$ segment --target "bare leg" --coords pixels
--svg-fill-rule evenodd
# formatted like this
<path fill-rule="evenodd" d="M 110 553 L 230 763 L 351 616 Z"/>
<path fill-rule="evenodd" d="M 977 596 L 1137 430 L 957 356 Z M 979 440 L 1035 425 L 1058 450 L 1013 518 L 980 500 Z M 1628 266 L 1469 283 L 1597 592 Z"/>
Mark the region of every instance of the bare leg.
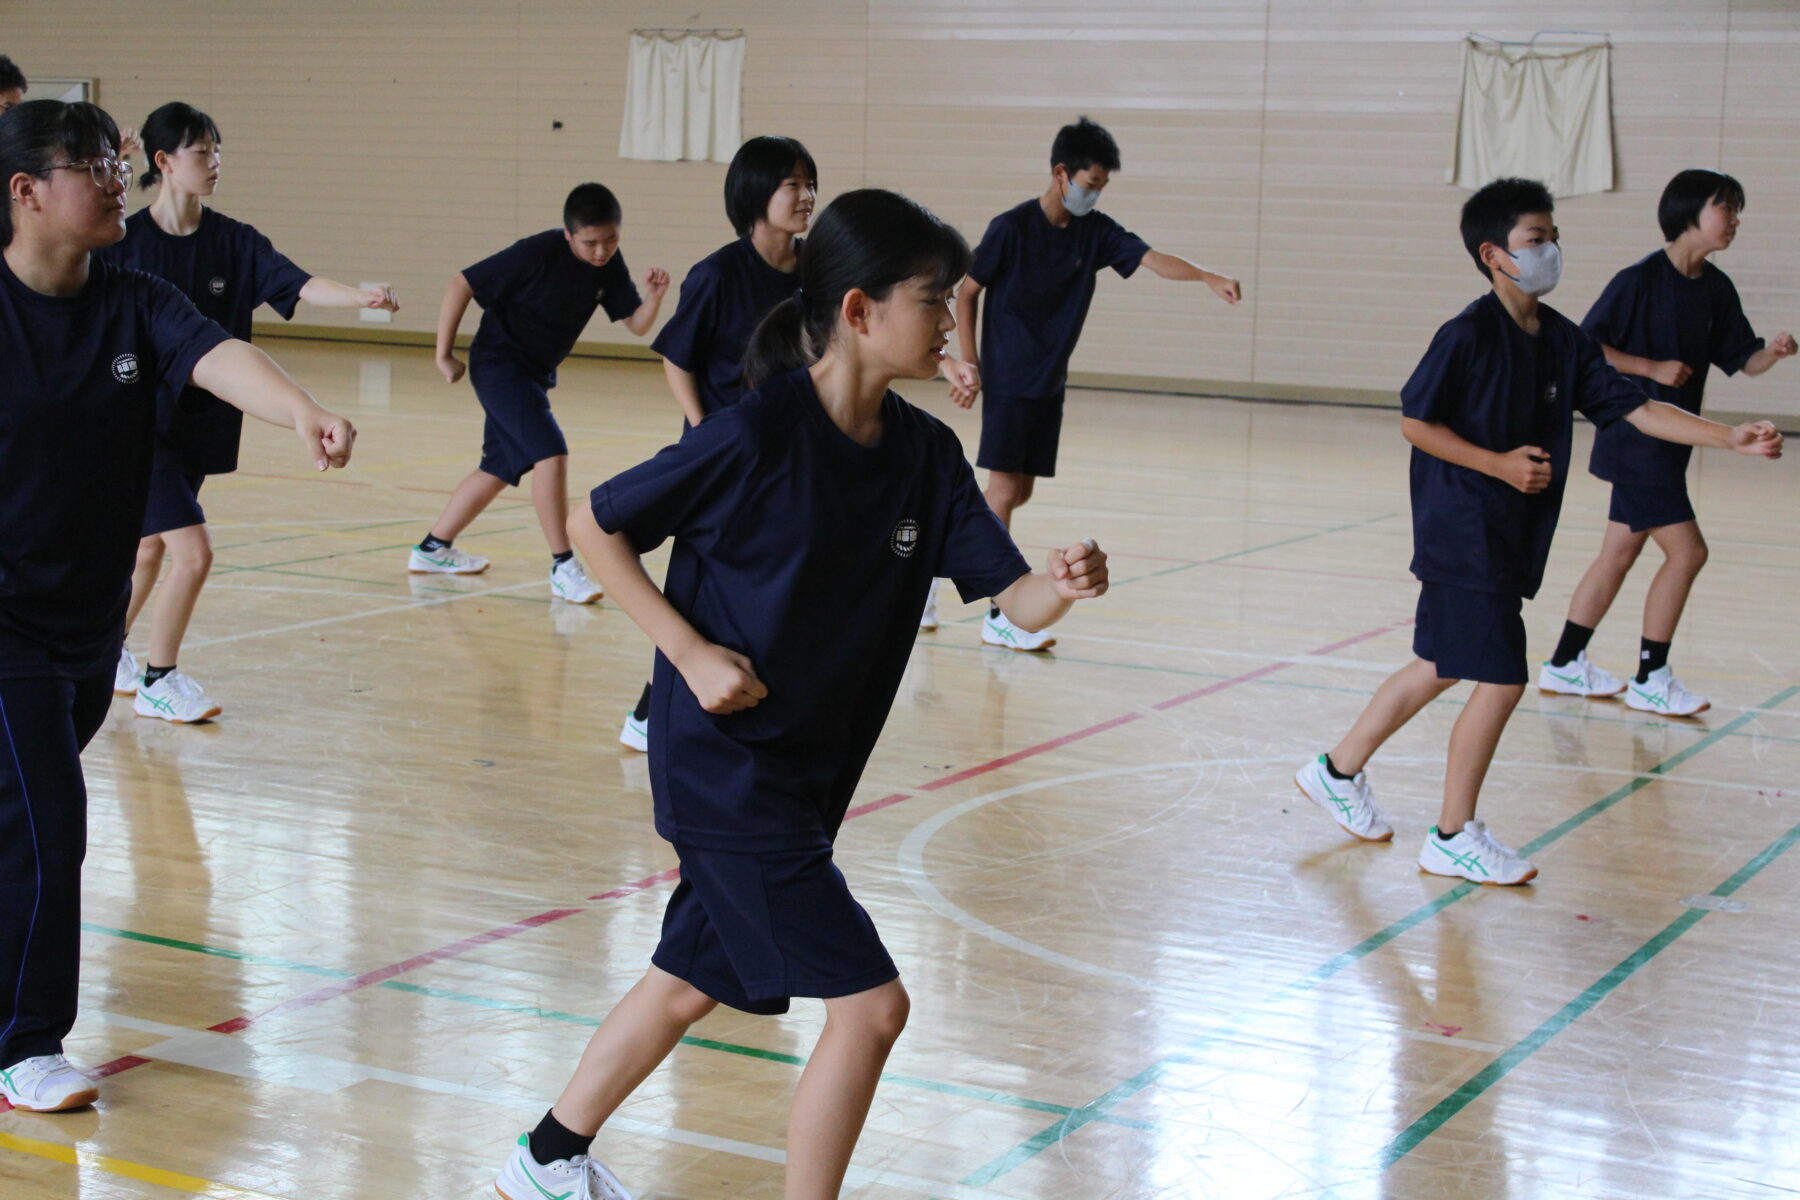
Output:
<path fill-rule="evenodd" d="M 440 516 L 431 528 L 432 536 L 450 543 L 508 486 L 506 482 L 477 468 L 464 478 L 456 487 Z"/>
<path fill-rule="evenodd" d="M 204 524 L 164 532 L 162 538 L 169 552 L 169 565 L 152 618 L 149 654 L 145 662 L 147 666 L 167 667 L 177 664 L 181 644 L 213 562 L 213 554 L 209 532 Z"/>
<path fill-rule="evenodd" d="M 1386 679 L 1346 735 L 1330 752 L 1331 763 L 1340 771 L 1353 775 L 1361 771 L 1379 747 L 1429 703 L 1458 682 L 1452 679 L 1439 679 L 1434 664 L 1415 658 Z"/>
<path fill-rule="evenodd" d="M 1454 835 L 1475 813 L 1479 793 L 1502 733 L 1524 690 L 1524 686 L 1478 683 L 1453 728 L 1450 738 L 1445 771 L 1444 798 L 1437 829 L 1446 836 Z"/>
<path fill-rule="evenodd" d="M 553 554 L 566 553 L 572 548 L 566 530 L 568 509 L 566 492 L 568 459 L 566 454 L 538 461 L 532 469 L 532 500 L 545 537 Z"/>
<path fill-rule="evenodd" d="M 897 980 L 854 995 L 826 1000 L 827 1022 L 796 1088 L 791 1107 L 787 1141 L 786 1200 L 836 1200 L 867 1114 L 888 1055 L 905 1026 L 911 1001 Z"/>
<path fill-rule="evenodd" d="M 156 583 L 164 559 L 165 543 L 161 533 L 141 538 L 131 582 L 131 593 L 125 625 L 125 630 L 128 636 L 138 616 L 147 602 Z"/>
<path fill-rule="evenodd" d="M 1633 532 L 1625 524 L 1608 521 L 1600 552 L 1575 589 L 1567 618 L 1570 622 L 1592 629 L 1597 627 L 1608 611 L 1629 571 L 1637 559 L 1649 535 L 1648 531 Z"/>
<path fill-rule="evenodd" d="M 1013 511 L 1029 501 L 1033 493 L 1036 477 L 1024 474 L 990 470 L 985 499 L 1004 525 L 1009 528 Z"/>
<path fill-rule="evenodd" d="M 552 1110 L 558 1122 L 571 1131 L 586 1136 L 596 1133 L 617 1108 L 667 1056 L 692 1024 L 714 1009 L 717 1003 L 685 982 L 653 966 L 608 1015 L 592 1037 L 573 1076 Z"/>
<path fill-rule="evenodd" d="M 1646 600 L 1643 629 L 1643 638 L 1659 642 L 1672 641 L 1694 581 L 1708 559 L 1709 550 L 1696 521 L 1687 521 L 1680 524 L 1655 528 L 1647 532 L 1665 554 L 1665 561 L 1653 579 Z"/>

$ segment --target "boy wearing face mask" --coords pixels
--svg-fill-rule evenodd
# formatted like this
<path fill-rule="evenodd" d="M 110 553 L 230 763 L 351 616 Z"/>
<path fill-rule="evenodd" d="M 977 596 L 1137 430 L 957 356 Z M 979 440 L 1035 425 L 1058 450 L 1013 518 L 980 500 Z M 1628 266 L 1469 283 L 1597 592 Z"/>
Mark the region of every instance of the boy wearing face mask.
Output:
<path fill-rule="evenodd" d="M 1037 478 L 1054 476 L 1069 362 L 1093 297 L 1099 272 L 1109 267 L 1127 279 L 1141 266 L 1166 279 L 1202 282 L 1231 305 L 1242 299 L 1238 281 L 1204 269 L 1186 259 L 1157 251 L 1095 207 L 1121 161 L 1118 145 L 1107 130 L 1083 116 L 1058 131 L 1051 153 L 1052 177 L 1045 192 L 993 218 L 976 250 L 970 272 L 958 294 L 957 313 L 963 359 L 980 370 L 979 388 L 952 394 L 959 406 L 968 407 L 983 388 L 982 431 L 977 466 L 990 471 L 984 498 L 1009 528 L 1012 511 L 1030 499 Z M 1048 649 L 1055 638 L 1017 628 L 992 605 L 982 631 L 983 642 L 1025 652 Z M 977 337 L 978 298 L 987 290 L 986 323 Z M 935 609 L 928 608 L 923 627 L 936 628 Z"/>
<path fill-rule="evenodd" d="M 1426 835 L 1417 861 L 1424 872 L 1498 885 L 1522 884 L 1538 874 L 1534 865 L 1490 834 L 1475 814 L 1478 795 L 1502 731 L 1528 682 L 1522 602 L 1537 593 L 1558 516 L 1570 454 L 1574 410 L 1579 410 L 1603 430 L 1621 419 L 1652 438 L 1773 458 L 1781 454 L 1782 436 L 1766 421 L 1730 428 L 1646 397 L 1606 362 L 1599 344 L 1539 299 L 1559 281 L 1561 258 L 1550 193 L 1536 181 L 1501 178 L 1473 194 L 1461 212 L 1462 241 L 1493 289 L 1440 328 L 1402 393 L 1402 434 L 1413 447 L 1410 474 L 1415 549 L 1411 569 L 1421 584 L 1413 642 L 1415 659 L 1387 678 L 1344 739 L 1298 772 L 1296 785 L 1349 833 L 1366 841 L 1387 841 L 1394 831 L 1376 807 L 1364 767 L 1376 750 L 1427 704 L 1464 678 L 1477 684 L 1449 736 L 1440 820 Z"/>

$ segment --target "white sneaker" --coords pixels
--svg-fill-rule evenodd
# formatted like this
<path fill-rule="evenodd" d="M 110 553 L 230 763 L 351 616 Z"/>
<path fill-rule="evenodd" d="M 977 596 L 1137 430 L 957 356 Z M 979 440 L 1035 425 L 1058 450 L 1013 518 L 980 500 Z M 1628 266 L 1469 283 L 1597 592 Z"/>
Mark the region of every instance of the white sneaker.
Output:
<path fill-rule="evenodd" d="M 921 632 L 930 632 L 939 629 L 939 618 L 936 585 L 935 579 L 920 617 L 918 627 Z"/>
<path fill-rule="evenodd" d="M 1022 652 L 1045 651 L 1056 644 L 1056 638 L 1046 632 L 1032 633 L 1019 628 L 1003 614 L 989 614 L 983 621 L 981 637 L 983 643 Z"/>
<path fill-rule="evenodd" d="M 1672 674 L 1672 669 L 1666 665 L 1651 673 L 1645 682 L 1639 683 L 1634 679 L 1628 686 L 1625 698 L 1626 704 L 1633 709 L 1671 716 L 1692 716 L 1708 709 L 1711 703 L 1704 697 L 1691 693 Z"/>
<path fill-rule="evenodd" d="M 529 1134 L 521 1134 L 513 1154 L 496 1179 L 494 1188 L 504 1200 L 633 1200 L 631 1195 L 605 1165 L 590 1156 L 580 1155 L 546 1165 L 537 1164 L 529 1152 Z"/>
<path fill-rule="evenodd" d="M 135 695 L 141 682 L 142 670 L 137 659 L 128 649 L 122 648 L 120 658 L 115 671 L 114 693 L 118 696 L 126 696 Z"/>
<path fill-rule="evenodd" d="M 1625 690 L 1624 682 L 1601 667 L 1589 661 L 1584 649 L 1568 664 L 1557 666 L 1546 660 L 1542 665 L 1538 686 L 1540 691 L 1545 693 L 1600 698 L 1614 697 Z"/>
<path fill-rule="evenodd" d="M 196 681 L 179 671 L 159 678 L 155 683 L 140 686 L 134 700 L 134 709 L 138 716 L 159 718 L 175 723 L 194 723 L 215 717 L 222 712 L 222 707 L 207 697 Z"/>
<path fill-rule="evenodd" d="M 1325 767 L 1326 755 L 1321 754 L 1317 759 L 1303 766 L 1294 778 L 1296 787 L 1329 815 L 1345 831 L 1364 841 L 1386 841 L 1392 839 L 1394 830 L 1375 806 L 1365 770 L 1348 780 L 1336 780 Z"/>
<path fill-rule="evenodd" d="M 62 1053 L 27 1058 L 0 1071 L 0 1092 L 14 1109 L 42 1113 L 64 1111 L 92 1104 L 99 1095 L 95 1081 L 72 1065 Z"/>
<path fill-rule="evenodd" d="M 1420 871 L 1436 875 L 1458 877 L 1480 884 L 1506 886 L 1522 884 L 1534 878 L 1538 873 L 1534 865 L 1494 838 L 1481 820 L 1471 820 L 1449 841 L 1440 840 L 1435 826 L 1426 834 L 1419 858 Z"/>
<path fill-rule="evenodd" d="M 428 552 L 415 545 L 410 551 L 408 571 L 414 574 L 476 574 L 487 570 L 490 564 L 488 559 L 474 555 L 452 545 Z"/>
<path fill-rule="evenodd" d="M 572 558 L 554 566 L 550 574 L 550 584 L 554 596 L 569 602 L 579 604 L 591 604 L 602 598 L 603 590 L 588 578 L 577 559 Z"/>
<path fill-rule="evenodd" d="M 619 743 L 636 752 L 646 753 L 648 749 L 648 720 L 638 720 L 634 713 L 628 713 L 619 734 Z"/>

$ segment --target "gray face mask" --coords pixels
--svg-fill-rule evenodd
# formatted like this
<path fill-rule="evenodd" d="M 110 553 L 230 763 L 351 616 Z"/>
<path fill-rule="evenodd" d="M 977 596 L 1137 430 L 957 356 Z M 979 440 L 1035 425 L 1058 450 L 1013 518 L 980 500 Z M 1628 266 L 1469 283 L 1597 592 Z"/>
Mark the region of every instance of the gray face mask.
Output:
<path fill-rule="evenodd" d="M 1508 274 L 1526 295 L 1540 297 L 1555 289 L 1560 279 L 1562 256 L 1559 244 L 1555 242 L 1546 243 L 1509 253 L 1519 270 L 1519 275 Z"/>
<path fill-rule="evenodd" d="M 1070 177 L 1063 200 L 1064 208 L 1074 217 L 1084 217 L 1094 211 L 1100 198 L 1100 191 L 1083 188 Z"/>

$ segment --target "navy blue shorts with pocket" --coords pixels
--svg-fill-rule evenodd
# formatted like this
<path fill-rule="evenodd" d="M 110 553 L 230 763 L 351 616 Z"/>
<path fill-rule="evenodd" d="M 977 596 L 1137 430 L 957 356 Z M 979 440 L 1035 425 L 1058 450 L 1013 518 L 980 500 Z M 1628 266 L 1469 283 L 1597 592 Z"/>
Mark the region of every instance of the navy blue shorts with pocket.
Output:
<path fill-rule="evenodd" d="M 1609 520 L 1628 526 L 1634 533 L 1695 520 L 1696 516 L 1684 480 L 1674 486 L 1646 486 L 1617 483 L 1613 485 L 1609 511 Z"/>
<path fill-rule="evenodd" d="M 682 979 L 715 1000 L 742 1011 L 765 1014 L 786 1013 L 791 996 L 830 998 L 863 992 L 898 978 L 897 970 L 865 909 L 854 899 L 827 846 L 774 852 L 736 853 L 677 845 L 682 877 L 665 910 L 661 940 L 651 960 L 658 968 Z"/>
<path fill-rule="evenodd" d="M 176 456 L 158 454 L 152 470 L 146 511 L 141 536 L 146 537 L 206 523 L 204 512 L 198 501 L 198 493 L 205 479 L 205 474 L 187 470 Z"/>
<path fill-rule="evenodd" d="M 1412 648 L 1417 657 L 1435 665 L 1438 678 L 1521 686 L 1528 681 L 1525 629 L 1522 618 L 1522 600 L 1519 596 L 1477 591 L 1439 583 L 1422 582 Z"/>
<path fill-rule="evenodd" d="M 982 393 L 982 425 L 977 464 L 980 468 L 1047 478 L 1055 475 L 1064 406 L 1064 393 L 1059 392 L 1051 397 L 1014 398 Z"/>
<path fill-rule="evenodd" d="M 515 487 L 539 461 L 568 454 L 567 442 L 553 415 L 546 386 L 523 369 L 500 359 L 472 359 L 468 368 L 471 382 L 485 413 L 484 442 L 479 469 Z"/>

